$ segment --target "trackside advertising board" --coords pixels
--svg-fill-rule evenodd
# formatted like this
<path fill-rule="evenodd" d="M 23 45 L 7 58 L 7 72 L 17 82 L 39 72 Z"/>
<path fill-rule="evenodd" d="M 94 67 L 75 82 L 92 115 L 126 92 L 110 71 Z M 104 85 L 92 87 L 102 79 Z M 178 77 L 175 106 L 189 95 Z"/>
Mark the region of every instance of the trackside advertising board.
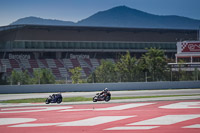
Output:
<path fill-rule="evenodd" d="M 177 42 L 177 53 L 200 53 L 200 41 L 185 41 L 183 42 Z"/>

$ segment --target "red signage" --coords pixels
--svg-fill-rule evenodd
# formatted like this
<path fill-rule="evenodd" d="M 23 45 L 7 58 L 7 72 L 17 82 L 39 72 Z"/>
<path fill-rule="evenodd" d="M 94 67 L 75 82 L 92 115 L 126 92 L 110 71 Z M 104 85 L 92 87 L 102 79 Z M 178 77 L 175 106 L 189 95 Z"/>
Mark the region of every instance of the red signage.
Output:
<path fill-rule="evenodd" d="M 181 47 L 182 51 L 183 52 L 200 52 L 200 42 L 183 42 L 181 45 L 182 49 Z"/>

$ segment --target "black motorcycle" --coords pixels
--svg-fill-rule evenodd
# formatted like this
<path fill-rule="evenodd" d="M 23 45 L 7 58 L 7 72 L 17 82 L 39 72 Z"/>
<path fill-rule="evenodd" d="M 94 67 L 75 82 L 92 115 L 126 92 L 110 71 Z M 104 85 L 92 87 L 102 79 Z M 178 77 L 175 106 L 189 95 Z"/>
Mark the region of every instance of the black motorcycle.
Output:
<path fill-rule="evenodd" d="M 47 104 L 52 103 L 56 103 L 60 104 L 62 101 L 62 95 L 60 94 L 51 94 L 53 95 L 48 95 L 50 96 L 46 99 L 45 103 Z"/>
<path fill-rule="evenodd" d="M 100 93 L 96 93 L 96 94 L 93 98 L 93 102 L 102 101 L 106 101 L 106 102 L 110 101 L 111 97 L 111 93 L 109 92 L 105 93 L 102 94 Z"/>

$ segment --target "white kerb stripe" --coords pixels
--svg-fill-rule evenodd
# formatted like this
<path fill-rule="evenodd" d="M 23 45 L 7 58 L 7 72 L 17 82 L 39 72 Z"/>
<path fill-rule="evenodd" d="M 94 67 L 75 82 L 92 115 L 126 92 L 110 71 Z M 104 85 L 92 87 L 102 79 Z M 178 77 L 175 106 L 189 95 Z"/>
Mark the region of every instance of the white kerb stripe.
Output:
<path fill-rule="evenodd" d="M 184 128 L 200 128 L 200 124 L 194 124 L 196 125 L 192 125 L 183 127 Z"/>
<path fill-rule="evenodd" d="M 68 110 L 62 110 L 58 112 L 72 111 L 91 111 L 95 109 L 66 109 Z"/>
<path fill-rule="evenodd" d="M 127 126 L 125 127 L 116 127 L 105 129 L 106 130 L 147 130 L 157 128 L 160 126 L 128 126 L 130 127 Z"/>
<path fill-rule="evenodd" d="M 104 108 L 100 108 L 90 109 L 72 109 L 62 110 L 58 112 L 71 111 L 89 111 L 87 110 L 96 111 L 100 111 L 115 110 L 122 110 L 132 108 L 143 106 L 147 105 L 156 104 L 154 103 L 136 103 L 132 104 L 128 104 L 116 106 Z"/>
<path fill-rule="evenodd" d="M 94 109 L 98 111 L 111 110 L 122 110 L 132 108 L 143 106 L 148 105 L 155 104 L 153 103 L 134 103 L 132 104 L 128 104 L 116 106 L 106 108 Z"/>
<path fill-rule="evenodd" d="M 115 121 L 124 119 L 134 117 L 136 116 L 98 116 L 100 117 L 96 117 L 82 120 L 75 121 L 71 122 L 67 122 L 59 125 L 57 126 L 93 126 L 106 123 Z"/>
<path fill-rule="evenodd" d="M 199 115 L 168 115 L 155 118 L 151 119 L 138 122 L 129 124 L 127 125 L 167 125 L 174 124 L 180 122 L 181 122 L 192 119 L 197 118 L 199 118 L 200 117 L 200 113 Z"/>
<path fill-rule="evenodd" d="M 35 121 L 37 119 L 31 118 L 0 118 L 0 125 L 4 125 L 15 124 L 29 122 Z"/>
<path fill-rule="evenodd" d="M 158 107 L 160 108 L 169 109 L 180 109 L 195 108 L 200 108 L 200 102 L 180 102 L 176 103 L 163 106 Z"/>
<path fill-rule="evenodd" d="M 8 127 L 37 127 L 50 126 L 57 125 L 60 123 L 37 123 L 33 124 L 22 124 L 10 126 Z"/>
<path fill-rule="evenodd" d="M 47 111 L 59 110 L 64 109 L 68 109 L 73 107 L 67 106 L 62 106 L 60 107 L 23 107 L 19 108 L 21 107 L 17 108 L 9 108 L 1 109 L 2 112 L 0 112 L 1 113 L 17 113 L 32 112 Z"/>
<path fill-rule="evenodd" d="M 51 123 L 40 123 L 26 124 L 22 124 L 11 126 L 9 127 L 35 127 L 50 126 L 93 126 L 106 123 L 115 121 L 124 119 L 134 117 L 136 116 L 100 116 L 98 117 L 97 117 L 81 120 L 71 122 L 67 122 Z"/>

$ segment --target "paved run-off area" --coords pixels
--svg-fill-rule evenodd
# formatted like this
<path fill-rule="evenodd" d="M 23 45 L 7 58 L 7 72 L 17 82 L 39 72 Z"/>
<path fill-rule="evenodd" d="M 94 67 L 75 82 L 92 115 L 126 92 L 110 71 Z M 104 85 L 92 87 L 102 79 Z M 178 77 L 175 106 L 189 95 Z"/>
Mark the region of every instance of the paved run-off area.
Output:
<path fill-rule="evenodd" d="M 168 133 L 186 133 L 190 132 L 195 133 L 200 133 L 200 100 L 180 100 L 178 101 L 160 101 L 144 102 L 122 103 L 94 104 L 72 105 L 43 106 L 36 106 L 14 107 L 0 107 L 0 129 L 1 133 L 20 133 L 24 132 L 35 133 L 56 133 L 54 132 L 64 133 L 68 132 L 75 133 L 85 132 L 90 133 L 115 133 L 130 132 L 161 133 L 159 132 Z"/>

